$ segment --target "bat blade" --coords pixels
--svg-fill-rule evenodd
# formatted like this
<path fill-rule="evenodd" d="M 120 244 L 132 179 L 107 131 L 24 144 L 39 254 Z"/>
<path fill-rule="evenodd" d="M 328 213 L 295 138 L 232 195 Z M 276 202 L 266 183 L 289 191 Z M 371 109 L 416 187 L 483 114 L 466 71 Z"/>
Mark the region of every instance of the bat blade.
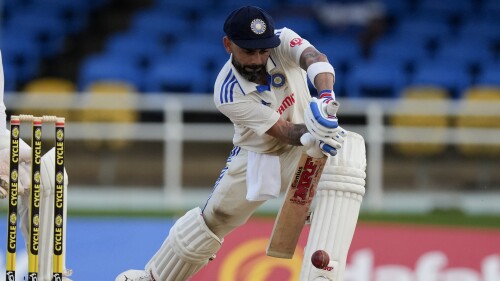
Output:
<path fill-rule="evenodd" d="M 277 216 L 266 252 L 267 256 L 290 259 L 294 256 L 295 249 L 304 225 L 309 214 L 310 207 L 316 191 L 317 186 L 327 159 L 327 157 L 317 158 L 313 158 L 303 153 L 297 165 L 294 176 L 288 188 L 282 205 Z"/>

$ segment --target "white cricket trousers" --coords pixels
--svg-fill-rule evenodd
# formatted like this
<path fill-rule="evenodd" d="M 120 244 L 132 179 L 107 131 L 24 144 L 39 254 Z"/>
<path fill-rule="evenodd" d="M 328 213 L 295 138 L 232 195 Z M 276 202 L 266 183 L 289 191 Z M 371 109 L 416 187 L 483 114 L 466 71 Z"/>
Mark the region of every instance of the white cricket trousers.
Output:
<path fill-rule="evenodd" d="M 249 201 L 246 199 L 247 189 L 246 181 L 247 161 L 247 151 L 236 146 L 232 151 L 222 172 L 203 210 L 203 215 L 206 223 L 213 233 L 217 235 L 221 239 L 235 229 L 245 223 L 259 206 L 267 201 Z M 303 146 L 290 146 L 290 149 L 280 155 L 281 177 L 281 192 L 286 191 L 301 155 Z"/>

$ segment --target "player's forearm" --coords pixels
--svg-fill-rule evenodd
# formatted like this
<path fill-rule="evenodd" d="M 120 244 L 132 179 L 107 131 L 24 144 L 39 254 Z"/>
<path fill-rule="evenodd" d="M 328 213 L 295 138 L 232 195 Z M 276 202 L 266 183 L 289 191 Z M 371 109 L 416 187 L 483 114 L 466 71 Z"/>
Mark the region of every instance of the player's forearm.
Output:
<path fill-rule="evenodd" d="M 304 124 L 295 124 L 289 123 L 290 125 L 289 129 L 288 129 L 286 134 L 286 138 L 282 140 L 289 144 L 297 146 L 301 146 L 302 144 L 300 141 L 301 136 L 309 131 L 307 129 Z"/>
<path fill-rule="evenodd" d="M 324 90 L 331 90 L 333 89 L 334 81 L 334 76 L 330 73 L 319 73 L 315 78 L 315 80 L 314 85 L 317 90 L 318 94 L 319 93 Z"/>
<path fill-rule="evenodd" d="M 305 49 L 301 55 L 300 60 L 300 65 L 302 69 L 307 70 L 309 66 L 315 63 L 320 62 L 328 62 L 328 57 L 313 47 L 308 47 L 310 48 Z M 334 75 L 330 73 L 319 73 L 314 79 L 313 83 L 315 87 L 319 92 L 323 90 L 332 90 L 334 85 L 335 79 Z"/>
<path fill-rule="evenodd" d="M 266 133 L 270 135 L 285 143 L 296 146 L 301 146 L 300 138 L 304 134 L 308 132 L 306 126 L 303 124 L 294 124 L 283 119 L 279 119 L 277 123 L 270 128 Z"/>

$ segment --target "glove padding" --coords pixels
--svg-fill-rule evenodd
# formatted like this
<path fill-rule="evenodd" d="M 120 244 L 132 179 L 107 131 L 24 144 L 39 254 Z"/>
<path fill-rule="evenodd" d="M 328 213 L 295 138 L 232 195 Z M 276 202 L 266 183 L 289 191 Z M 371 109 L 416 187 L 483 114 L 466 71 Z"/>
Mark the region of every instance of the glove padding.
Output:
<path fill-rule="evenodd" d="M 334 156 L 337 154 L 337 150 L 333 147 L 327 144 L 322 141 L 315 139 L 310 133 L 306 133 L 301 136 L 300 141 L 305 148 L 307 154 L 312 157 L 315 158 L 321 158 L 325 156 L 326 155 L 330 155 Z"/>
<path fill-rule="evenodd" d="M 20 148 L 19 155 L 18 185 L 18 194 L 22 195 L 29 187 L 31 183 L 31 149 L 26 149 Z M 10 152 L 9 148 L 0 150 L 0 199 L 5 199 L 8 195 L 9 186 L 10 178 L 10 171 L 9 167 L 10 163 Z"/>
<path fill-rule="evenodd" d="M 4 176 L 0 176 L 0 199 L 4 199 L 6 198 L 8 194 L 7 190 L 9 189 L 9 183 L 5 178 Z"/>
<path fill-rule="evenodd" d="M 336 115 L 339 106 L 338 102 L 330 98 L 318 99 L 314 97 L 304 112 L 304 119 L 306 127 L 315 139 L 322 141 L 332 147 L 337 149 L 341 148 L 346 134 L 345 130 L 338 125 L 338 119 Z"/>

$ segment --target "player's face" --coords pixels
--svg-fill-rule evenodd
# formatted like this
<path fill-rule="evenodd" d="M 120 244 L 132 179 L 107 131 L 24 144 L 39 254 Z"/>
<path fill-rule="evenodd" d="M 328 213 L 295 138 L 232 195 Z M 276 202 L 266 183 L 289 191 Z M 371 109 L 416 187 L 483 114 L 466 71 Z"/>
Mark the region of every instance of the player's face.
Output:
<path fill-rule="evenodd" d="M 227 52 L 232 54 L 232 63 L 241 75 L 246 79 L 252 82 L 257 82 L 259 78 L 265 77 L 266 71 L 266 64 L 271 52 L 271 49 L 245 49 L 241 48 L 232 42 L 227 42 L 226 47 Z"/>

